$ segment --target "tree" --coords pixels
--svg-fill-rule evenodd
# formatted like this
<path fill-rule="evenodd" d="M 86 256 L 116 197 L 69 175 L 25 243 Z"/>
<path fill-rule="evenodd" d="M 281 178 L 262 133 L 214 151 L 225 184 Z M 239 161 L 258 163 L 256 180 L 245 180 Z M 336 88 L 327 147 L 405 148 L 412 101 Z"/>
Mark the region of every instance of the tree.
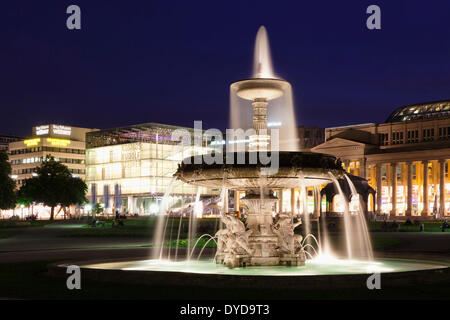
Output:
<path fill-rule="evenodd" d="M 37 180 L 35 179 L 26 179 L 22 185 L 22 186 L 17 192 L 17 203 L 21 205 L 28 206 L 30 206 L 33 202 L 35 198 L 37 198 L 38 191 L 37 190 Z"/>
<path fill-rule="evenodd" d="M 11 172 L 11 166 L 8 161 L 8 156 L 5 151 L 0 151 L 0 209 L 7 209 L 14 208 L 16 203 L 15 190 L 15 184 L 14 180 L 10 178 Z"/>
<path fill-rule="evenodd" d="M 87 186 L 84 181 L 78 178 L 74 178 L 67 167 L 54 159 L 52 156 L 47 156 L 43 161 L 40 167 L 36 171 L 37 176 L 26 180 L 23 186 L 18 193 L 19 200 L 26 203 L 35 202 L 43 203 L 51 208 L 50 220 L 54 220 L 54 210 L 56 206 L 60 205 L 64 208 L 74 204 L 82 204 L 87 202 L 86 196 Z"/>

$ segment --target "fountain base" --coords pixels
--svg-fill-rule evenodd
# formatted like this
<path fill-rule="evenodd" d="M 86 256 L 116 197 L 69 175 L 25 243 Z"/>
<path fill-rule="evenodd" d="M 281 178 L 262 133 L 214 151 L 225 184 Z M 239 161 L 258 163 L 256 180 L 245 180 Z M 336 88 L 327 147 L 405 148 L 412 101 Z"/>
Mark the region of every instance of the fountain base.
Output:
<path fill-rule="evenodd" d="M 306 261 L 306 257 L 304 253 L 302 254 L 288 254 L 282 255 L 278 257 L 251 257 L 247 255 L 230 255 L 220 254 L 216 255 L 215 260 L 217 264 L 221 264 L 225 265 L 230 268 L 240 268 L 250 266 L 304 266 Z"/>
<path fill-rule="evenodd" d="M 285 215 L 274 222 L 272 216 L 272 210 L 274 203 L 279 199 L 261 188 L 259 194 L 257 190 L 251 190 L 241 201 L 247 207 L 247 211 L 246 228 L 243 222 L 236 217 L 228 214 L 223 217 L 223 221 L 228 227 L 218 232 L 219 243 L 221 244 L 215 259 L 217 264 L 224 264 L 230 268 L 250 266 L 305 266 L 306 256 L 301 244 L 302 237 L 294 234 L 295 227 L 293 223 L 293 217 Z"/>
<path fill-rule="evenodd" d="M 279 265 L 286 266 L 304 266 L 306 262 L 306 256 L 304 252 L 303 251 L 299 254 L 290 254 L 282 255 L 280 258 Z"/>

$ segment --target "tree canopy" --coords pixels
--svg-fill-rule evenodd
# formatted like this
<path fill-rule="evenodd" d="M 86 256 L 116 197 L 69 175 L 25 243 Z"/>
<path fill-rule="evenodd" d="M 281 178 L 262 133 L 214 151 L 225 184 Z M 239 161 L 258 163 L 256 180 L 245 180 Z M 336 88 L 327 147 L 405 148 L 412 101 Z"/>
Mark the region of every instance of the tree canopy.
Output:
<path fill-rule="evenodd" d="M 54 216 L 54 208 L 59 205 L 66 207 L 76 204 L 82 204 L 87 202 L 86 196 L 87 186 L 84 181 L 79 178 L 73 178 L 67 166 L 57 161 L 51 156 L 47 156 L 43 161 L 40 167 L 36 171 L 37 176 L 31 178 L 26 180 L 23 186 L 18 193 L 19 202 L 23 204 L 28 204 L 32 202 L 42 203 L 51 208 L 51 214 L 50 219 L 53 220 Z"/>
<path fill-rule="evenodd" d="M 9 209 L 14 207 L 16 203 L 15 191 L 15 184 L 14 180 L 10 177 L 11 173 L 11 167 L 8 161 L 8 156 L 5 151 L 0 151 L 0 209 Z"/>

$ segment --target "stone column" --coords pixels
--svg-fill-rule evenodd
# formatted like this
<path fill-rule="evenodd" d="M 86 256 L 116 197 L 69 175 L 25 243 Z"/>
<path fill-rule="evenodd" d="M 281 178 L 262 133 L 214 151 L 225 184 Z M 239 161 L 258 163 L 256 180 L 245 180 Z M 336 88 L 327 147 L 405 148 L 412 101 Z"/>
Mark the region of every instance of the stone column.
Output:
<path fill-rule="evenodd" d="M 366 179 L 367 175 L 366 168 L 366 159 L 364 157 L 359 160 L 360 165 L 359 170 L 359 176 L 365 179 Z"/>
<path fill-rule="evenodd" d="M 439 173 L 440 197 L 440 211 L 439 211 L 442 216 L 441 217 L 446 215 L 445 200 L 445 165 L 446 161 L 445 159 L 443 160 L 439 160 L 440 169 Z"/>
<path fill-rule="evenodd" d="M 375 168 L 376 174 L 376 202 L 377 206 L 376 209 L 376 213 L 379 214 L 381 213 L 382 201 L 382 185 L 381 172 L 381 168 L 382 164 L 376 164 Z"/>
<path fill-rule="evenodd" d="M 423 209 L 421 215 L 424 216 L 428 216 L 429 210 L 428 190 L 428 160 L 424 160 L 426 161 L 422 161 L 423 167 Z"/>
<path fill-rule="evenodd" d="M 405 214 L 407 216 L 411 216 L 412 214 L 412 165 L 411 161 L 406 163 L 407 167 L 407 208 Z"/>
<path fill-rule="evenodd" d="M 392 196 L 391 194 L 392 209 L 390 215 L 391 217 L 395 217 L 396 215 L 396 209 L 397 195 L 396 197 L 397 189 L 397 164 L 395 163 L 391 163 L 392 177 L 391 185 L 392 187 Z"/>
<path fill-rule="evenodd" d="M 295 198 L 295 188 L 291 188 L 291 212 L 293 216 L 295 213 L 295 209 L 294 211 L 296 203 Z"/>
<path fill-rule="evenodd" d="M 267 110 L 268 100 L 261 98 L 257 98 L 252 102 L 253 108 L 253 128 L 256 132 L 256 135 L 250 136 L 250 146 L 249 144 L 250 151 L 264 151 L 268 150 L 269 143 L 270 137 L 267 132 Z"/>

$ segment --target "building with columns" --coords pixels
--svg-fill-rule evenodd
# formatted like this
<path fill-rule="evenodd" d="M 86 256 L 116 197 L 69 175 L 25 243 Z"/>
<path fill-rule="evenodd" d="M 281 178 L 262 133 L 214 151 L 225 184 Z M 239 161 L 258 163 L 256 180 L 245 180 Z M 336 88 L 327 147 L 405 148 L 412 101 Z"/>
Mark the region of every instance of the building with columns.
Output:
<path fill-rule="evenodd" d="M 370 186 L 376 190 L 376 197 L 369 196 L 368 204 L 368 210 L 397 219 L 412 217 L 430 218 L 450 215 L 450 180 L 448 176 L 448 163 L 450 159 L 450 100 L 416 104 L 399 108 L 392 113 L 383 124 L 370 123 L 330 128 L 325 129 L 325 142 L 313 148 L 312 151 L 331 154 L 339 157 L 342 161 L 345 169 L 350 173 L 367 179 Z"/>

